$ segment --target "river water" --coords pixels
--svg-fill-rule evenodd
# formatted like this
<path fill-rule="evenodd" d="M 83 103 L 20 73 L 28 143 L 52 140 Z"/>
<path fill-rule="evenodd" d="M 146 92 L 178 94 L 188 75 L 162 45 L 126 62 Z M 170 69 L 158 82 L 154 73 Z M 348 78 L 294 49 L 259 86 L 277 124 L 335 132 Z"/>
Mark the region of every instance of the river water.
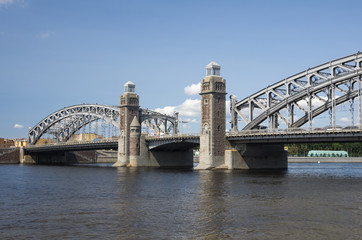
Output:
<path fill-rule="evenodd" d="M 362 163 L 336 163 L 310 164 L 292 163 L 287 171 L 200 171 L 140 168 L 113 168 L 102 165 L 97 167 L 81 166 L 0 165 L 0 239 L 362 239 Z"/>

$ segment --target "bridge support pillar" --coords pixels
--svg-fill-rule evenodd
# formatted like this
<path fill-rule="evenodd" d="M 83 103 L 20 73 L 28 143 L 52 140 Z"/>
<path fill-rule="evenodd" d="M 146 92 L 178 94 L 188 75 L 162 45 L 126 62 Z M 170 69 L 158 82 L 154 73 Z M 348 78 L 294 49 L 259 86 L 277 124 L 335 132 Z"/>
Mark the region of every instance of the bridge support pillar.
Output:
<path fill-rule="evenodd" d="M 33 156 L 26 154 L 25 153 L 25 152 L 22 146 L 20 149 L 20 164 L 33 164 L 37 162 L 31 157 Z"/>
<path fill-rule="evenodd" d="M 220 75 L 220 65 L 214 62 L 212 62 L 206 66 L 206 76 L 201 83 L 201 119 L 200 147 L 199 164 L 195 169 L 197 170 L 217 168 L 225 168 L 224 162 L 225 142 L 225 97 L 226 93 L 225 80 Z"/>
<path fill-rule="evenodd" d="M 287 169 L 288 165 L 287 157 L 287 153 L 284 149 L 284 145 L 280 144 L 237 144 L 233 149 L 225 151 L 225 163 L 228 169 Z"/>
<path fill-rule="evenodd" d="M 135 117 L 139 120 L 139 96 L 135 92 L 135 84 L 129 81 L 124 86 L 124 92 L 121 96 L 120 101 L 120 131 L 118 143 L 118 155 L 117 162 L 112 166 L 120 167 L 129 165 L 130 161 L 130 137 L 131 131 L 130 127 L 131 123 Z"/>
<path fill-rule="evenodd" d="M 118 143 L 118 150 L 117 159 L 116 163 L 113 164 L 114 167 L 126 167 L 129 162 L 129 152 L 127 148 L 129 148 L 128 141 L 127 143 L 127 138 L 125 135 L 124 131 L 121 131 L 119 136 Z"/>
<path fill-rule="evenodd" d="M 135 116 L 130 126 L 130 166 L 137 166 L 139 165 L 140 157 L 140 148 L 141 126 L 136 116 Z"/>
<path fill-rule="evenodd" d="M 19 162 L 22 164 L 35 164 L 37 161 L 36 156 L 27 155 L 23 155 L 22 160 Z"/>
<path fill-rule="evenodd" d="M 137 155 L 131 154 L 130 159 L 130 164 L 127 166 L 132 167 L 159 167 L 159 166 L 155 160 L 151 159 L 151 154 L 148 148 L 145 137 L 147 135 L 141 134 L 139 142 L 139 155 Z"/>

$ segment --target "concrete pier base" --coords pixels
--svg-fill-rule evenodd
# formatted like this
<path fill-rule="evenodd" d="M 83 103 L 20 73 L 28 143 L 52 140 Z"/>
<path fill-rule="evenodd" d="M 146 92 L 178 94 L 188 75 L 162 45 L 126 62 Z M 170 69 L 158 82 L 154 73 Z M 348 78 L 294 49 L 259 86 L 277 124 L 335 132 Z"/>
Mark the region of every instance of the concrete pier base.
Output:
<path fill-rule="evenodd" d="M 220 169 L 224 169 L 228 167 L 224 164 L 225 160 L 225 157 L 223 156 L 201 156 L 200 154 L 199 160 L 199 164 L 193 169 L 196 170 L 203 170 Z"/>
<path fill-rule="evenodd" d="M 129 163 L 129 156 L 127 156 L 127 154 L 126 147 L 127 149 L 125 137 L 121 135 L 119 138 L 118 142 L 118 146 L 117 161 L 111 166 L 116 167 L 126 167 Z"/>
<path fill-rule="evenodd" d="M 217 169 L 221 169 L 226 168 L 225 164 L 224 147 L 224 142 L 226 141 L 222 141 L 222 145 L 219 141 L 219 145 L 212 144 L 211 139 L 210 141 L 211 137 L 209 134 L 201 134 L 200 137 L 200 147 L 199 164 L 193 169 L 196 170 L 204 170 Z M 222 150 L 221 154 L 217 155 L 214 154 L 215 150 L 215 148 L 220 148 L 220 146 Z"/>
<path fill-rule="evenodd" d="M 228 169 L 287 169 L 288 165 L 287 151 L 284 151 L 284 146 L 280 144 L 240 144 L 236 146 L 236 149 L 226 150 L 225 153 L 225 163 Z"/>
<path fill-rule="evenodd" d="M 36 161 L 36 156 L 26 155 L 24 155 L 22 159 L 21 164 L 34 164 L 38 163 Z"/>
<path fill-rule="evenodd" d="M 128 161 L 125 161 L 125 160 L 121 158 L 122 159 L 118 158 L 116 162 L 111 166 L 116 167 L 126 167 L 128 165 Z"/>

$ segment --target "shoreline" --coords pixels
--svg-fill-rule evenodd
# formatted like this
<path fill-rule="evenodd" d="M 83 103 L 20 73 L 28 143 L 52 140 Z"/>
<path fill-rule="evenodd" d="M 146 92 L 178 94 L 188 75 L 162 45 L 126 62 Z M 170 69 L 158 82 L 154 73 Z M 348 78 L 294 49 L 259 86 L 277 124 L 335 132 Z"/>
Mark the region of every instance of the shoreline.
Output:
<path fill-rule="evenodd" d="M 288 163 L 316 163 L 320 162 L 321 163 L 362 163 L 362 157 L 288 157 Z"/>

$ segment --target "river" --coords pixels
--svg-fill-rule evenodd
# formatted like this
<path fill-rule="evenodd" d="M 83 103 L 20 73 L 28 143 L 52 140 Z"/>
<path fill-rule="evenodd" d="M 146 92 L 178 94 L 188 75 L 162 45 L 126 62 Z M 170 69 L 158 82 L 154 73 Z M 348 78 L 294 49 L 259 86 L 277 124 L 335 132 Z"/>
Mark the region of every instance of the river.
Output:
<path fill-rule="evenodd" d="M 362 233 L 362 163 L 290 163 L 287 171 L 201 171 L 141 168 L 113 168 L 106 165 L 82 166 L 0 165 L 0 239 L 7 239 L 361 239 Z"/>

